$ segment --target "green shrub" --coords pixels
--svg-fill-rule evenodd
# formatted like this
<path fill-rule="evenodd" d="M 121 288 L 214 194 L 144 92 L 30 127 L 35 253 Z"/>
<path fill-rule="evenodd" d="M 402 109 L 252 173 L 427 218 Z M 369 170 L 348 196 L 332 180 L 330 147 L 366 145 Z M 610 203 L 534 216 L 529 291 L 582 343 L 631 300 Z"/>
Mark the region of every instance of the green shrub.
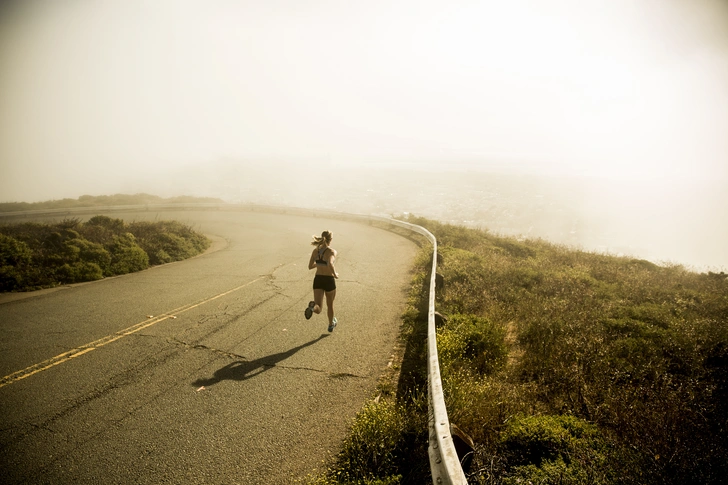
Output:
<path fill-rule="evenodd" d="M 0 291 L 5 292 L 17 290 L 23 287 L 24 280 L 23 275 L 16 267 L 7 265 L 5 266 L 0 266 Z"/>
<path fill-rule="evenodd" d="M 18 266 L 25 265 L 30 263 L 32 254 L 27 244 L 14 238 L 1 233 L 0 234 L 0 266 Z"/>
<path fill-rule="evenodd" d="M 485 261 L 482 257 L 467 251 L 450 247 L 441 247 L 440 252 L 444 263 L 439 266 L 438 271 L 444 278 L 444 288 L 437 293 L 437 299 L 442 305 L 441 313 L 452 313 L 475 314 L 481 313 L 486 302 L 482 295 L 489 289 L 485 275 Z"/>
<path fill-rule="evenodd" d="M 69 284 L 79 282 L 92 281 L 102 279 L 104 275 L 101 269 L 96 263 L 83 261 L 79 261 L 71 264 L 66 263 L 57 269 L 56 273 L 59 283 Z"/>
<path fill-rule="evenodd" d="M 505 335 L 505 329 L 501 326 L 494 324 L 487 319 L 470 314 L 456 314 L 449 317 L 446 325 L 437 331 L 438 356 L 444 373 L 461 368 L 466 368 L 483 375 L 487 375 L 499 369 L 504 365 L 507 355 L 507 349 L 504 341 Z"/>
<path fill-rule="evenodd" d="M 131 224 L 128 229 L 135 236 L 139 246 L 143 248 L 150 258 L 150 264 L 154 265 L 186 259 L 202 252 L 209 247 L 210 241 L 205 237 L 195 232 L 188 226 L 175 221 L 160 221 L 155 223 L 145 222 L 138 222 Z"/>
<path fill-rule="evenodd" d="M 162 249 L 158 249 L 150 253 L 148 253 L 149 257 L 150 264 L 155 265 L 170 263 L 176 260 Z"/>
<path fill-rule="evenodd" d="M 503 450 L 512 466 L 531 465 L 540 465 L 545 461 L 549 461 L 561 458 L 570 463 L 581 448 L 591 450 L 604 448 L 597 428 L 573 416 L 566 415 L 554 416 L 521 416 L 512 418 L 501 436 L 501 443 Z"/>
<path fill-rule="evenodd" d="M 74 248 L 78 259 L 84 262 L 94 264 L 101 270 L 102 274 L 107 276 L 111 274 L 111 262 L 112 258 L 108 251 L 100 244 L 89 241 L 85 239 L 76 238 L 70 240 L 65 243 L 68 248 Z"/>
<path fill-rule="evenodd" d="M 495 246 L 501 248 L 511 256 L 518 258 L 523 258 L 534 257 L 537 253 L 533 247 L 523 243 L 515 241 L 514 239 L 506 238 L 498 238 L 495 242 Z"/>
<path fill-rule="evenodd" d="M 357 414 L 343 447 L 341 463 L 341 469 L 345 471 L 345 477 L 346 481 L 380 479 L 384 477 L 396 476 L 398 471 L 397 454 L 397 447 L 404 428 L 402 414 L 398 412 L 395 404 L 385 400 L 377 402 L 371 401 Z"/>
<path fill-rule="evenodd" d="M 333 485 L 337 484 L 358 485 L 390 484 L 405 485 L 425 483 L 431 477 L 427 455 L 428 432 L 427 411 L 427 400 L 425 394 L 417 394 L 416 397 L 409 396 L 401 399 L 399 404 L 385 399 L 369 401 L 354 419 L 348 435 L 334 465 L 328 469 L 326 473 L 317 477 L 308 477 L 307 483 L 311 485 Z"/>
<path fill-rule="evenodd" d="M 112 243 L 115 232 L 101 224 L 92 224 L 88 223 L 79 228 L 79 232 L 84 238 L 90 242 L 102 245 L 102 246 L 107 247 Z"/>
<path fill-rule="evenodd" d="M 137 245 L 133 234 L 129 233 L 120 236 L 114 236 L 114 239 L 109 249 L 111 254 L 111 270 L 112 274 L 119 275 L 143 270 L 149 266 L 149 258 L 145 251 Z"/>
<path fill-rule="evenodd" d="M 0 291 L 12 291 L 21 288 L 24 280 L 23 276 L 23 272 L 31 262 L 32 253 L 26 243 L 17 240 L 0 232 Z"/>
<path fill-rule="evenodd" d="M 564 415 L 556 416 L 521 416 L 511 419 L 501 436 L 500 447 L 507 463 L 507 469 L 503 480 L 504 484 L 532 483 L 565 484 L 601 484 L 614 483 L 613 465 L 609 460 L 609 447 L 597 427 L 573 416 Z"/>
<path fill-rule="evenodd" d="M 0 291 L 13 291 L 30 290 L 64 284 L 96 280 L 106 276 L 130 273 L 147 268 L 151 264 L 159 264 L 189 258 L 205 250 L 211 242 L 203 235 L 195 232 L 190 227 L 175 221 L 162 221 L 151 223 L 136 223 L 128 224 L 122 220 L 99 215 L 91 218 L 85 224 L 75 217 L 52 224 L 24 223 L 0 226 Z M 132 230 L 139 230 L 145 240 L 139 241 Z"/>

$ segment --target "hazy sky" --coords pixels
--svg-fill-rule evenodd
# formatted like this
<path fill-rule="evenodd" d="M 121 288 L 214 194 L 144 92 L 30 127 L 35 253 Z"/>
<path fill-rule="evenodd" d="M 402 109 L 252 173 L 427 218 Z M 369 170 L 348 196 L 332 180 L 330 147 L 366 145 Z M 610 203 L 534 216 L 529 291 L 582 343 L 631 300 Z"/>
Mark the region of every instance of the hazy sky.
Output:
<path fill-rule="evenodd" d="M 728 3 L 720 0 L 547 0 L 480 1 L 370 0 L 360 2 L 314 0 L 218 1 L 166 0 L 33 0 L 4 2 L 0 22 L 0 200 L 47 199 L 38 190 L 74 180 L 85 193 L 95 186 L 102 192 L 117 176 L 144 173 L 227 157 L 292 156 L 328 158 L 339 164 L 406 159 L 503 159 L 549 171 L 556 169 L 615 178 L 728 178 Z"/>

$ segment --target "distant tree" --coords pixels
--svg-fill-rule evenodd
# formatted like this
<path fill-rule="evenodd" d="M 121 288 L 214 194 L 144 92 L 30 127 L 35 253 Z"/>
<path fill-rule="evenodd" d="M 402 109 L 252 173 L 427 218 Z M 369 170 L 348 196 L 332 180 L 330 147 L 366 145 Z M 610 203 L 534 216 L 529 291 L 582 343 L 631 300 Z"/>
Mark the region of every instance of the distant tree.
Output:
<path fill-rule="evenodd" d="M 97 215 L 89 219 L 86 224 L 92 226 L 99 226 L 107 229 L 113 232 L 118 235 L 123 234 L 125 226 L 125 222 L 121 219 L 116 219 L 101 215 Z"/>
<path fill-rule="evenodd" d="M 74 218 L 65 218 L 56 224 L 59 228 L 68 229 L 77 229 L 81 224 L 81 219 L 76 217 Z"/>

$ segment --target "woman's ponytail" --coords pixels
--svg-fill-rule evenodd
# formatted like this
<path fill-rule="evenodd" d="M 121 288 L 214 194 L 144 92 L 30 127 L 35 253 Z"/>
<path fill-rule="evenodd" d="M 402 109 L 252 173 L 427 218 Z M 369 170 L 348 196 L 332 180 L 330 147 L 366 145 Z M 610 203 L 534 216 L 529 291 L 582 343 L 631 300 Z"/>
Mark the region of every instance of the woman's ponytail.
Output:
<path fill-rule="evenodd" d="M 330 243 L 332 238 L 332 234 L 331 232 L 326 230 L 327 231 L 323 231 L 320 237 L 314 235 L 312 236 L 313 240 L 310 244 L 314 246 L 319 246 L 325 243 L 328 244 Z"/>

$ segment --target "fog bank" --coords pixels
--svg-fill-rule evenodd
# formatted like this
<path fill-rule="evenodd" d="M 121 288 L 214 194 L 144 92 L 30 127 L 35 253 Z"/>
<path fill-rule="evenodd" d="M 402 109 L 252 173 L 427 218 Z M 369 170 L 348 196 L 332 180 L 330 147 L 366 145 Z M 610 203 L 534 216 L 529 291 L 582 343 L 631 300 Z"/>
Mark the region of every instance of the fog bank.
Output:
<path fill-rule="evenodd" d="M 198 2 L 190 0 L 10 1 L 0 5 L 0 201 L 33 201 L 92 194 L 145 191 L 166 196 L 184 194 L 267 199 L 336 205 L 339 192 L 360 202 L 381 193 L 380 204 L 362 203 L 362 208 L 429 215 L 530 235 L 560 238 L 592 248 L 628 248 L 655 259 L 726 266 L 728 158 L 728 6 L 723 0 L 589 0 L 448 2 L 403 0 L 360 2 L 271 0 Z M 250 183 L 250 173 L 260 169 L 256 185 Z M 533 187 L 549 187 L 547 196 Z"/>

